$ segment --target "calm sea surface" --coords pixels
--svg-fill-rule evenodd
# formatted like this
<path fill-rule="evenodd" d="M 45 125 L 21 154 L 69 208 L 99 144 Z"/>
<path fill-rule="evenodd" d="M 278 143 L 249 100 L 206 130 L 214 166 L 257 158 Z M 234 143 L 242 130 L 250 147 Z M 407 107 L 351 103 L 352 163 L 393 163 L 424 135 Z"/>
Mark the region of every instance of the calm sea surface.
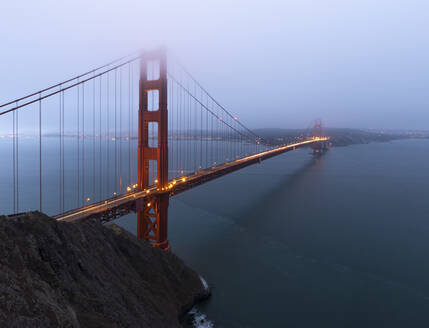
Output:
<path fill-rule="evenodd" d="M 429 140 L 404 140 L 387 143 L 377 143 L 334 148 L 322 157 L 314 158 L 307 148 L 282 155 L 208 183 L 171 199 L 169 211 L 169 238 L 174 252 L 206 279 L 213 289 L 212 298 L 197 308 L 219 327 L 429 327 Z M 135 214 L 120 219 L 115 222 L 135 233 L 136 229 Z"/>

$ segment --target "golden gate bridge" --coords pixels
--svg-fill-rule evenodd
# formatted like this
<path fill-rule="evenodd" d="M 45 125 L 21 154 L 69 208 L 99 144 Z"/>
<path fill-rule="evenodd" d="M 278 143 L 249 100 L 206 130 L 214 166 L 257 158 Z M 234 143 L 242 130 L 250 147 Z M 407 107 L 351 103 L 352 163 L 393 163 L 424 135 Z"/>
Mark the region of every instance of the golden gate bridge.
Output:
<path fill-rule="evenodd" d="M 291 144 L 273 145 L 247 127 L 224 107 L 177 61 L 167 60 L 165 49 L 124 57 L 52 86 L 0 105 L 0 123 L 12 141 L 8 150 L 10 160 L 6 166 L 11 181 L 2 183 L 11 187 L 9 210 L 14 213 L 37 208 L 59 220 L 72 222 L 90 219 L 106 222 L 132 212 L 137 212 L 137 236 L 163 249 L 169 249 L 168 236 L 168 206 L 170 197 L 245 167 L 298 148 L 311 146 L 315 155 L 323 151 L 329 138 L 323 135 L 321 121 L 317 120 L 311 132 L 304 136 L 297 136 Z M 28 130 L 33 138 L 27 141 Z"/>

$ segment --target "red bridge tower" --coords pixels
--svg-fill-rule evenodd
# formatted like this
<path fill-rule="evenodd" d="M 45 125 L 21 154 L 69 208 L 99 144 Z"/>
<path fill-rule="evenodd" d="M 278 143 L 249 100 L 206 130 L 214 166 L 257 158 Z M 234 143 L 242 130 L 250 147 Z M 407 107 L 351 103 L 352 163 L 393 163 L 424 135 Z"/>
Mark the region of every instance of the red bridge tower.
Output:
<path fill-rule="evenodd" d="M 322 123 L 320 119 L 318 119 L 317 121 L 316 119 L 313 129 L 313 137 L 316 138 L 320 138 L 323 136 L 322 127 Z M 313 145 L 313 153 L 315 154 L 319 154 L 322 152 L 323 146 L 324 148 L 323 142 L 315 142 Z"/>
<path fill-rule="evenodd" d="M 147 189 L 152 181 L 149 181 L 150 163 L 156 164 L 157 187 L 161 190 L 168 185 L 168 122 L 167 99 L 167 69 L 166 52 L 163 50 L 160 51 L 144 54 L 141 59 L 139 90 L 139 128 L 138 132 L 139 136 L 138 151 L 138 186 L 140 190 Z M 167 250 L 169 249 L 168 234 L 168 216 L 169 196 L 168 191 L 151 197 L 148 197 L 136 203 L 137 217 L 137 234 L 138 238 L 147 240 L 157 247 Z M 151 123 L 158 127 L 154 129 L 158 133 L 157 142 L 150 143 L 149 136 L 149 124 Z M 149 104 L 149 97 L 151 101 Z"/>

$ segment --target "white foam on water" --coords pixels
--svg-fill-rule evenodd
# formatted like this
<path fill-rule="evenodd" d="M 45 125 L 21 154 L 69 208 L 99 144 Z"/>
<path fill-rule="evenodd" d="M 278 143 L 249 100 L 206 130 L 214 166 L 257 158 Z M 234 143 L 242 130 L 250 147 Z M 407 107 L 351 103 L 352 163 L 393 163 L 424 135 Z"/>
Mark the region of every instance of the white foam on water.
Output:
<path fill-rule="evenodd" d="M 208 284 L 204 278 L 200 276 L 200 279 L 206 292 L 210 291 L 209 290 L 209 288 Z"/>
<path fill-rule="evenodd" d="M 189 313 L 193 315 L 193 326 L 196 328 L 213 328 L 214 326 L 213 322 L 212 322 L 209 320 L 208 320 L 206 315 L 201 313 L 200 313 L 194 306 Z"/>

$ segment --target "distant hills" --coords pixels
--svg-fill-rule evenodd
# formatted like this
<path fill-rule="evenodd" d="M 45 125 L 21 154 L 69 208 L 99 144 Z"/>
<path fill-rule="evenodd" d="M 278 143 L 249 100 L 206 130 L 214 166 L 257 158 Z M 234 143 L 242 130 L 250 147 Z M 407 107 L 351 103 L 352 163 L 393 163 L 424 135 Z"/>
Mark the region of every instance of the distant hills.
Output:
<path fill-rule="evenodd" d="M 352 144 L 365 144 L 371 142 L 384 142 L 397 139 L 418 138 L 429 138 L 429 131 L 417 130 L 387 130 L 338 128 L 323 128 L 323 134 L 331 137 L 331 143 L 335 146 L 346 146 Z M 299 141 L 313 135 L 313 128 L 301 129 L 263 128 L 251 130 L 270 144 L 275 145 L 279 145 Z M 169 138 L 173 139 L 196 140 L 237 140 L 237 135 L 220 131 L 204 131 L 198 130 L 176 131 L 169 131 Z M 136 140 L 137 136 L 134 132 L 134 136 L 117 136 L 116 140 L 121 140 L 125 141 L 130 139 Z M 38 135 L 21 133 L 19 138 L 38 138 Z M 48 132 L 43 134 L 44 137 L 60 137 L 57 133 Z M 96 134 L 95 136 L 90 134 L 85 134 L 85 139 L 96 139 L 101 138 Z M 108 140 L 115 141 L 115 137 L 111 136 L 102 135 L 102 140 Z M 64 137 L 69 138 L 75 138 L 78 136 L 71 132 L 65 134 Z M 0 135 L 0 138 L 12 138 L 12 135 Z M 81 134 L 80 138 L 84 138 Z"/>
<path fill-rule="evenodd" d="M 392 140 L 410 138 L 429 138 L 429 131 L 390 130 L 371 130 L 340 128 L 324 128 L 323 134 L 331 137 L 331 143 L 335 146 L 345 146 L 353 144 L 365 144 L 371 142 L 384 142 Z M 255 129 L 254 132 L 259 135 L 271 144 L 282 144 L 289 143 L 304 137 L 312 135 L 312 129 L 292 129 L 270 128 L 264 128 L 260 129 Z"/>

